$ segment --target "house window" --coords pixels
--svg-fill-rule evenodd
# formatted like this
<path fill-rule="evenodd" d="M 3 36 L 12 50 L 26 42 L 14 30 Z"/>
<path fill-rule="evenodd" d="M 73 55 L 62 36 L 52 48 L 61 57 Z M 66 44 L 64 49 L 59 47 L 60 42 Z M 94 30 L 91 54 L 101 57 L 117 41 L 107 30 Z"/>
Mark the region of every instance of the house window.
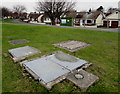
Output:
<path fill-rule="evenodd" d="M 92 23 L 92 20 L 87 20 L 87 23 Z"/>

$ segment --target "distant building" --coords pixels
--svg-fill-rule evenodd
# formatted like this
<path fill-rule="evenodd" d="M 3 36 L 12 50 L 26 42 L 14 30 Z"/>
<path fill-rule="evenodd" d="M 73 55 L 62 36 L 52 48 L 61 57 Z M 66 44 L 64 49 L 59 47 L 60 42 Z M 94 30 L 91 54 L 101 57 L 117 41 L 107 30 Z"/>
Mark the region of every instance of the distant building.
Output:
<path fill-rule="evenodd" d="M 104 13 L 100 11 L 95 11 L 91 12 L 89 14 L 89 12 L 85 15 L 87 15 L 84 19 L 84 21 L 85 19 L 84 24 L 90 26 L 94 25 L 101 26 L 103 25 L 103 21 L 102 21 L 105 17 Z"/>
<path fill-rule="evenodd" d="M 111 13 L 107 13 L 106 16 L 106 17 L 103 21 L 103 26 L 106 27 L 116 28 L 120 27 L 120 17 L 119 19 L 120 15 L 120 11 L 118 10 L 115 11 Z"/>

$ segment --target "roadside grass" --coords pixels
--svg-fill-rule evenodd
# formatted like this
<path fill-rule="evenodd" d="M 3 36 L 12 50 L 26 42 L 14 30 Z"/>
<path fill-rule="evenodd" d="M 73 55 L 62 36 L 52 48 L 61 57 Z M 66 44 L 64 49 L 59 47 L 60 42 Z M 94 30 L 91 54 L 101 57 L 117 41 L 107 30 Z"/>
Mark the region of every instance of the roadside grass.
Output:
<path fill-rule="evenodd" d="M 43 52 L 39 54 L 34 56 L 29 57 L 29 58 L 33 58 L 51 53 L 60 50 L 67 53 L 75 56 L 93 63 L 94 64 L 85 71 L 87 71 L 96 75 L 100 78 L 100 81 L 95 84 L 89 88 L 86 92 L 118 92 L 118 64 L 118 33 L 112 32 L 93 31 L 91 30 L 75 29 L 59 28 L 55 27 L 39 26 L 35 26 L 15 25 L 7 25 L 3 24 L 2 29 L 3 29 L 2 33 L 3 37 L 2 43 L 2 53 L 8 53 L 8 50 L 14 48 L 20 47 L 28 45 L 36 48 Z M 2 60 L 2 84 L 3 82 L 2 88 L 3 92 L 36 92 L 53 93 L 60 92 L 65 93 L 65 92 L 69 93 L 76 92 L 83 92 L 78 88 L 71 82 L 67 80 L 63 80 L 65 81 L 59 83 L 52 88 L 54 89 L 48 90 L 46 89 L 37 82 L 27 76 L 23 76 L 23 71 L 19 64 L 20 63 L 15 63 L 8 57 L 4 57 L 3 55 Z M 76 40 L 84 42 L 91 44 L 91 46 L 78 50 L 75 54 L 71 52 L 53 46 L 52 44 L 65 41 L 69 41 L 67 40 Z M 22 44 L 14 45 L 9 44 L 8 41 L 12 40 L 16 40 L 17 39 L 26 39 L 30 41 L 30 42 Z M 110 41 L 113 43 L 105 43 L 105 41 Z"/>
<path fill-rule="evenodd" d="M 1 23 L 14 23 L 12 21 L 14 20 L 12 19 L 2 19 L 0 22 Z"/>

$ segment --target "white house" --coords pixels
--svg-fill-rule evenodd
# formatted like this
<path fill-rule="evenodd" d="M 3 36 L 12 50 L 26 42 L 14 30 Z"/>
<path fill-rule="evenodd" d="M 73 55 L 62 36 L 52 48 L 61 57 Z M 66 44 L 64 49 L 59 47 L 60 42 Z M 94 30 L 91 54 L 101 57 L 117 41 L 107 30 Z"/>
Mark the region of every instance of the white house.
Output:
<path fill-rule="evenodd" d="M 106 19 L 103 20 L 103 26 L 107 27 L 116 28 L 120 27 L 120 11 L 116 11 L 116 12 L 109 14 L 111 15 L 106 16 Z"/>
<path fill-rule="evenodd" d="M 87 16 L 83 19 L 85 20 L 84 24 L 90 26 L 94 25 L 99 26 L 103 25 L 103 20 L 105 16 L 103 13 L 104 12 L 98 11 L 94 11 L 86 14 Z"/>

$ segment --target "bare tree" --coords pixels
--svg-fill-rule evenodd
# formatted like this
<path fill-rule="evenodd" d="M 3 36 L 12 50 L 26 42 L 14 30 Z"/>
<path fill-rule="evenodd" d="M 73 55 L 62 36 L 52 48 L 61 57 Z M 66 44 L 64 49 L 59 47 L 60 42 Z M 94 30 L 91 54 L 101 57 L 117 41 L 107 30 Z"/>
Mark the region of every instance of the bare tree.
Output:
<path fill-rule="evenodd" d="M 13 12 L 15 12 L 19 14 L 20 14 L 26 11 L 26 7 L 23 5 L 16 5 L 14 6 L 13 7 Z"/>
<path fill-rule="evenodd" d="M 48 15 L 51 20 L 53 26 L 55 24 L 55 20 L 56 18 L 60 20 L 60 16 L 67 13 L 72 10 L 73 10 L 74 6 L 75 6 L 75 2 L 66 2 L 66 0 L 45 0 L 37 2 L 37 5 L 36 9 L 38 12 L 43 11 L 44 11 L 44 13 Z"/>
<path fill-rule="evenodd" d="M 2 15 L 1 14 L 2 18 L 4 17 L 8 17 L 10 13 L 10 10 L 8 8 L 4 7 L 2 7 L 1 9 L 0 7 L 0 12 Z"/>

